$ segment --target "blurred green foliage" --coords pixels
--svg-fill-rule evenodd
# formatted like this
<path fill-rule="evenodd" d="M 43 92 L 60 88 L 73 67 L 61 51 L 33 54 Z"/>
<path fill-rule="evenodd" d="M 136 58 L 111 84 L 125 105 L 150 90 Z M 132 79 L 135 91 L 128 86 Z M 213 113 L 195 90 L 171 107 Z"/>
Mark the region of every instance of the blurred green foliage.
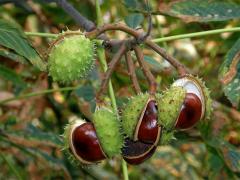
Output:
<path fill-rule="evenodd" d="M 202 129 L 194 129 L 176 134 L 176 140 L 172 141 L 170 145 L 158 147 L 156 154 L 148 161 L 139 166 L 129 166 L 129 179 L 240 179 L 240 114 L 239 109 L 240 87 L 240 64 L 239 60 L 235 68 L 237 76 L 222 85 L 221 80 L 228 72 L 236 54 L 240 52 L 239 39 L 240 32 L 235 32 L 189 39 L 178 40 L 159 44 L 178 59 L 190 69 L 192 73 L 202 77 L 211 91 L 211 95 L 214 100 L 213 106 L 214 110 L 211 123 Z M 95 108 L 94 96 L 100 84 L 101 69 L 96 66 L 88 77 L 72 84 L 80 87 L 76 90 L 65 92 L 60 92 L 12 101 L 0 105 L 0 179 L 122 179 L 120 160 L 119 156 L 89 168 L 78 166 L 71 163 L 65 153 L 61 151 L 63 129 L 70 119 L 77 116 L 90 121 L 92 112 Z M 68 29 L 75 30 L 80 29 L 71 18 L 60 8 L 53 3 L 49 4 L 36 1 L 21 1 L 14 3 L 0 4 L 0 101 L 23 94 L 55 88 L 60 88 L 64 86 L 53 82 L 46 72 L 39 71 L 39 67 L 45 66 L 45 55 L 52 39 L 37 37 L 26 38 L 22 31 L 54 33 L 58 33 Z M 151 10 L 153 14 L 153 23 L 152 38 L 209 30 L 214 29 L 239 26 L 239 6 L 231 3 L 239 3 L 239 1 L 200 1 L 178 1 L 173 4 L 168 4 L 169 1 L 156 1 L 151 1 Z M 116 1 L 112 0 L 102 0 L 101 6 L 104 23 L 125 22 L 129 27 L 147 29 L 146 6 L 143 1 L 129 0 Z M 151 68 L 159 84 L 158 91 L 164 91 L 177 77 L 177 73 L 167 62 L 148 49 L 144 49 L 145 60 Z M 133 93 L 125 65 L 123 60 L 112 76 L 112 81 L 120 110 L 127 100 Z M 96 21 L 95 5 L 93 0 L 70 0 L 77 10 L 92 21 Z M 143 74 L 139 68 L 137 74 L 142 89 L 147 90 L 147 84 Z M 113 32 L 108 35 L 113 38 L 122 39 L 126 37 L 123 33 Z M 202 17 L 202 15 L 218 13 L 218 16 L 211 16 Z M 186 23 L 188 17 L 193 18 L 194 22 Z M 231 12 L 223 11 L 231 7 Z M 232 101 L 236 108 L 232 108 Z M 108 61 L 112 60 L 109 54 Z M 106 96 L 106 101 L 110 100 Z"/>

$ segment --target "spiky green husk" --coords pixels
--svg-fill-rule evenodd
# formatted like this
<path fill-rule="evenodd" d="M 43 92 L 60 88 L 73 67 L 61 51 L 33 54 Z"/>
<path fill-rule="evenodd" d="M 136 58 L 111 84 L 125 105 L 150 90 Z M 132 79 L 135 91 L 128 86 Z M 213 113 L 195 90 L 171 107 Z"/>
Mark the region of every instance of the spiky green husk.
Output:
<path fill-rule="evenodd" d="M 205 103 L 205 113 L 201 121 L 199 121 L 198 126 L 200 130 L 201 131 L 205 134 L 204 135 L 208 134 L 207 131 L 211 131 L 211 129 L 209 129 L 211 126 L 211 122 L 210 120 L 213 109 L 212 106 L 212 100 L 210 96 L 210 92 L 208 88 L 206 87 L 205 82 L 201 79 L 197 77 L 194 77 L 190 75 L 187 76 L 190 76 L 191 78 L 195 78 L 196 82 L 198 82 L 198 83 L 201 87 L 203 91 Z"/>
<path fill-rule="evenodd" d="M 121 153 L 121 149 L 124 143 L 123 136 L 121 133 L 120 125 L 119 120 L 117 114 L 113 113 L 110 109 L 104 108 L 99 108 L 93 115 L 93 120 L 94 126 L 96 130 L 96 133 L 102 148 L 104 152 L 107 156 L 111 158 L 113 156 Z"/>
<path fill-rule="evenodd" d="M 177 119 L 179 115 L 180 110 L 185 98 L 186 92 L 182 87 L 171 87 L 171 88 L 164 92 L 162 96 L 157 95 L 158 113 L 158 118 L 159 124 L 163 126 L 167 131 L 173 129 L 175 125 Z"/>
<path fill-rule="evenodd" d="M 163 130 L 162 131 L 162 132 L 160 140 L 158 145 L 167 145 L 174 139 L 175 139 L 174 135 L 175 131 L 174 130 L 168 131 L 165 129 Z"/>
<path fill-rule="evenodd" d="M 139 94 L 139 95 L 132 97 L 125 106 L 122 115 L 122 126 L 125 134 L 132 139 L 133 139 L 135 130 L 140 116 L 142 111 L 150 96 L 149 94 Z"/>
<path fill-rule="evenodd" d="M 204 92 L 206 106 L 205 113 L 204 118 L 203 116 L 204 121 L 209 121 L 211 117 L 212 109 L 213 111 L 212 104 L 212 100 L 210 96 L 210 92 L 208 88 L 206 87 L 204 82 L 202 82 L 202 85 L 201 83 L 203 90 L 203 94 Z"/>
<path fill-rule="evenodd" d="M 64 37 L 59 43 L 55 44 L 52 48 L 48 58 L 48 68 L 50 76 L 52 76 L 53 80 L 56 81 L 63 83 L 68 83 L 86 76 L 92 68 L 94 64 L 94 58 L 95 54 L 94 49 L 94 44 L 87 38 L 83 35 L 72 35 L 74 36 Z"/>
<path fill-rule="evenodd" d="M 63 150 L 68 150 L 70 146 L 69 143 L 69 138 L 71 130 L 71 128 L 72 124 L 70 123 L 68 124 L 64 127 L 64 131 L 63 135 L 62 135 L 64 139 L 62 140 L 64 141 L 63 144 Z"/>

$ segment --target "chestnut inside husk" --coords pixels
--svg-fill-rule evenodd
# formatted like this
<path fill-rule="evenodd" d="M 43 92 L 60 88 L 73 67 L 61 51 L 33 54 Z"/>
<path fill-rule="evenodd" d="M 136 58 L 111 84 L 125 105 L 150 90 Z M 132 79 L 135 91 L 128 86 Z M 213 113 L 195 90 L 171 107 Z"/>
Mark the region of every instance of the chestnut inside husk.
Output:
<path fill-rule="evenodd" d="M 175 127 L 181 129 L 187 129 L 193 126 L 201 119 L 201 115 L 202 105 L 200 100 L 195 94 L 191 93 L 187 93 L 183 104 L 181 108 L 180 114 L 176 122 L 176 123 Z"/>
<path fill-rule="evenodd" d="M 142 142 L 147 143 L 157 144 L 159 135 L 160 135 L 160 127 L 158 124 L 158 113 L 156 101 L 153 99 L 149 99 L 146 104 L 140 116 L 140 118 L 137 124 L 137 126 L 135 130 L 134 138 L 134 142 L 138 140 Z"/>
<path fill-rule="evenodd" d="M 206 99 L 204 93 L 204 88 L 197 79 L 191 76 L 187 76 L 180 79 L 179 79 L 173 83 L 173 86 L 181 87 L 185 89 L 186 91 L 185 97 L 177 119 L 175 124 L 175 128 L 180 129 L 188 129 L 192 127 L 200 120 L 204 117 L 206 109 Z"/>
<path fill-rule="evenodd" d="M 128 138 L 126 139 L 125 140 L 125 147 L 123 147 L 122 152 L 123 157 L 126 162 L 133 165 L 137 165 L 140 164 L 150 158 L 154 153 L 156 149 L 156 146 L 152 144 L 149 144 L 138 141 L 134 141 Z"/>
<path fill-rule="evenodd" d="M 105 159 L 106 157 L 102 149 L 101 148 L 99 141 L 97 137 L 95 129 L 92 123 L 88 122 L 84 122 L 84 123 L 76 125 L 72 128 L 70 138 L 70 147 L 71 151 L 74 155 L 81 163 L 85 164 L 89 164 L 96 163 L 100 161 Z"/>

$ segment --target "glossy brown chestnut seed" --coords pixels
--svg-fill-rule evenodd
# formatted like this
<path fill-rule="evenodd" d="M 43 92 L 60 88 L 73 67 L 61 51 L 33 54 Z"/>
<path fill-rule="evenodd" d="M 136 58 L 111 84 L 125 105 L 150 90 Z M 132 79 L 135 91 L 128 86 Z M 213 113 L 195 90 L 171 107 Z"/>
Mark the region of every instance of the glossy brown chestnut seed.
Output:
<path fill-rule="evenodd" d="M 98 139 L 96 133 L 95 129 L 92 123 L 88 122 L 87 122 L 73 129 L 72 136 L 72 141 L 71 150 L 74 154 L 81 162 L 86 164 L 98 162 L 102 160 L 106 157 L 102 150 Z"/>
<path fill-rule="evenodd" d="M 156 146 L 152 144 L 149 144 L 143 143 L 139 141 L 134 141 L 129 139 L 125 139 L 125 146 L 122 150 L 122 154 L 125 161 L 130 164 L 135 165 L 141 164 L 142 163 L 151 157 L 154 153 L 156 149 Z"/>
<path fill-rule="evenodd" d="M 187 93 L 183 104 L 181 109 L 180 114 L 177 120 L 176 125 L 175 127 L 179 129 L 186 129 L 190 128 L 196 124 L 201 118 L 202 109 L 202 105 L 201 101 L 198 96 L 192 93 Z"/>
<path fill-rule="evenodd" d="M 158 112 L 157 108 L 156 101 L 150 99 L 147 103 L 140 117 L 135 133 L 134 140 L 138 140 L 143 142 L 145 143 L 156 144 L 158 141 L 160 133 L 160 128 L 158 125 L 158 119 L 157 121 L 158 116 Z"/>

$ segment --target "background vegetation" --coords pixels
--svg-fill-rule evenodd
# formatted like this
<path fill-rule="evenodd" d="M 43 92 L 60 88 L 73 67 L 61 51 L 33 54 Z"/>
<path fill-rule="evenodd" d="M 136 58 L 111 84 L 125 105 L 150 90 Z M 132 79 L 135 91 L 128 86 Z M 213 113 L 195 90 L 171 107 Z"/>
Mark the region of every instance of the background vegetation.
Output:
<path fill-rule="evenodd" d="M 96 66 L 88 77 L 72 84 L 65 86 L 53 82 L 46 72 L 40 70 L 45 70 L 45 59 L 49 43 L 54 39 L 55 34 L 68 30 L 79 30 L 79 26 L 70 16 L 54 3 L 38 0 L 0 0 L 0 142 L 0 179 L 122 179 L 120 158 L 113 159 L 89 168 L 85 168 L 73 165 L 61 150 L 62 144 L 62 139 L 59 135 L 63 133 L 63 129 L 70 119 L 76 116 L 88 119 L 95 107 L 95 94 L 100 84 L 102 71 L 97 60 Z M 239 1 L 189 0 L 177 1 L 151 0 L 153 26 L 151 38 L 189 68 L 191 72 L 202 78 L 211 91 L 211 96 L 214 100 L 212 122 L 207 128 L 200 131 L 196 128 L 185 132 L 176 133 L 176 139 L 167 146 L 159 146 L 155 155 L 151 159 L 139 166 L 128 166 L 129 179 L 240 179 L 240 114 L 239 110 L 240 100 L 240 63 L 239 58 L 240 42 L 239 38 L 240 32 L 240 8 Z M 146 8 L 143 1 L 129 0 L 102 0 L 100 2 L 104 23 L 126 23 L 129 27 L 147 29 Z M 144 49 L 145 59 L 157 79 L 159 92 L 166 90 L 177 76 L 176 71 L 164 60 L 148 49 Z M 120 108 L 129 96 L 134 95 L 124 61 L 121 62 L 111 78 L 117 99 L 117 103 Z M 97 18 L 94 0 L 71 0 L 70 3 L 83 15 L 95 23 Z M 141 88 L 146 91 L 148 87 L 144 76 L 140 69 L 137 69 L 137 75 L 141 83 Z M 111 38 L 120 39 L 126 38 L 126 34 L 118 32 L 112 32 L 108 34 Z M 107 61 L 111 60 L 111 53 L 107 52 Z M 46 34 L 27 33 L 23 32 L 40 32 Z M 188 38 L 181 39 L 177 35 L 181 35 Z M 204 31 L 205 33 L 194 33 Z"/>

